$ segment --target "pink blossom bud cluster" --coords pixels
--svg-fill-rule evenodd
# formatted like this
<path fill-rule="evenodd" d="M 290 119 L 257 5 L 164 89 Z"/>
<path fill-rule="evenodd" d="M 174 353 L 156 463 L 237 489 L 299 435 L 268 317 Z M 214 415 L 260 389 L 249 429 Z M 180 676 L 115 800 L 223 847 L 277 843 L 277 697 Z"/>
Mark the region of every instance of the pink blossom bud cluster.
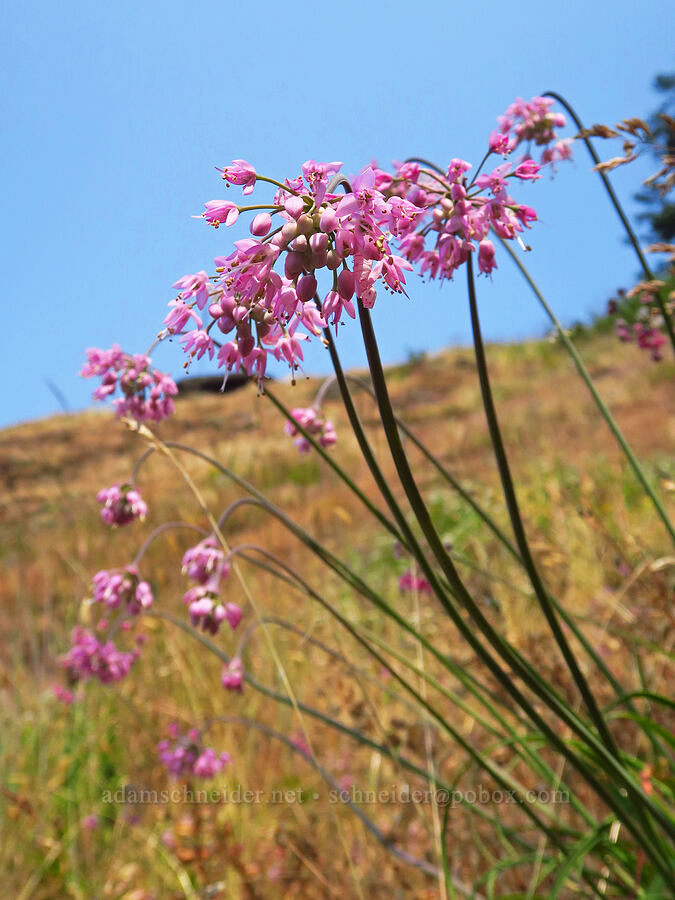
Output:
<path fill-rule="evenodd" d="M 244 673 L 242 659 L 235 655 L 228 663 L 223 666 L 221 677 L 222 686 L 228 690 L 239 692 L 243 692 L 243 681 Z"/>
<path fill-rule="evenodd" d="M 101 384 L 92 394 L 95 400 L 105 400 L 119 389 L 121 395 L 112 401 L 117 416 L 127 416 L 138 421 L 160 421 L 172 414 L 174 408 L 173 397 L 177 392 L 176 384 L 171 377 L 151 367 L 151 359 L 146 355 L 132 355 L 124 353 L 118 345 L 114 345 L 110 350 L 102 350 L 94 348 L 87 349 L 87 360 L 80 373 L 84 378 L 101 377 Z"/>
<path fill-rule="evenodd" d="M 640 349 L 648 352 L 654 361 L 663 360 L 663 349 L 667 342 L 665 331 L 666 323 L 661 309 L 656 301 L 656 294 L 663 286 L 663 281 L 657 280 L 646 284 L 641 283 L 629 291 L 619 290 L 618 296 L 609 301 L 607 310 L 609 315 L 618 317 L 615 323 L 615 333 L 621 342 L 630 343 L 635 342 Z M 666 301 L 666 309 L 672 317 L 673 301 Z M 642 290 L 646 286 L 650 290 Z"/>
<path fill-rule="evenodd" d="M 140 579 L 138 571 L 135 567 L 128 567 L 122 571 L 112 571 L 100 570 L 93 578 L 93 589 L 92 598 L 94 602 L 100 603 L 111 609 L 124 608 L 129 615 L 135 616 L 152 605 L 153 597 L 150 586 L 147 582 Z"/>
<path fill-rule="evenodd" d="M 138 648 L 128 652 L 118 650 L 114 643 L 109 640 L 103 645 L 90 630 L 77 626 L 71 632 L 71 647 L 68 653 L 61 658 L 60 663 L 66 670 L 70 681 L 88 680 L 94 677 L 104 684 L 116 683 L 126 677 L 140 653 Z"/>
<path fill-rule="evenodd" d="M 544 148 L 541 158 L 541 164 L 551 163 L 571 158 L 571 139 L 560 140 L 555 129 L 565 126 L 565 116 L 551 111 L 554 101 L 551 97 L 536 97 L 528 101 L 518 98 L 510 105 L 502 116 L 498 117 L 498 130 L 491 134 L 489 142 L 490 149 L 504 155 L 514 150 L 521 144 L 533 145 Z"/>
<path fill-rule="evenodd" d="M 269 356 L 287 363 L 293 373 L 302 365 L 303 343 L 319 335 L 329 322 L 337 328 L 345 315 L 355 318 L 355 298 L 367 309 L 374 305 L 379 288 L 395 293 L 405 293 L 405 273 L 414 268 L 431 278 L 449 278 L 475 252 L 479 270 L 487 274 L 497 266 L 490 231 L 510 241 L 537 220 L 535 210 L 512 199 L 508 184 L 538 178 L 540 165 L 528 157 L 469 179 L 470 163 L 454 158 L 443 175 L 428 172 L 415 163 L 396 164 L 392 174 L 370 164 L 350 181 L 340 179 L 341 162 L 306 161 L 297 177 L 280 182 L 258 175 L 251 165 L 241 159 L 219 170 L 227 185 L 240 185 L 248 195 L 261 179 L 279 186 L 270 204 L 259 203 L 250 225 L 251 237 L 235 241 L 233 252 L 215 259 L 215 274 L 185 275 L 173 284 L 179 292 L 164 320 L 164 335 L 182 333 L 183 350 L 191 357 L 207 355 L 228 371 L 243 370 L 262 384 Z M 520 100 L 511 105 L 490 142 L 489 151 L 506 154 L 525 141 L 545 148 L 542 163 L 570 154 L 560 146 L 555 129 L 565 123 L 562 115 L 552 113 L 549 98 L 536 98 L 528 102 Z M 245 208 L 228 199 L 206 202 L 202 217 L 214 227 L 233 225 Z"/>
<path fill-rule="evenodd" d="M 632 325 L 621 319 L 616 322 L 616 334 L 622 342 L 630 342 L 635 341 L 640 349 L 649 352 L 651 357 L 655 361 L 660 361 L 663 357 L 663 347 L 666 343 L 666 337 L 660 329 L 658 320 L 652 324 L 637 322 Z"/>
<path fill-rule="evenodd" d="M 102 504 L 101 515 L 102 520 L 108 525 L 115 526 L 128 524 L 137 519 L 143 520 L 147 513 L 147 506 L 137 489 L 128 484 L 116 484 L 97 493 L 97 501 Z"/>
<path fill-rule="evenodd" d="M 183 559 L 183 573 L 196 582 L 196 586 L 187 591 L 184 596 L 184 601 L 188 606 L 192 625 L 201 627 L 207 633 L 216 634 L 223 622 L 227 621 L 233 631 L 239 624 L 243 613 L 237 604 L 230 602 L 223 604 L 219 598 L 222 582 L 229 576 L 230 566 L 215 538 L 210 536 L 185 552 Z"/>
<path fill-rule="evenodd" d="M 311 451 L 312 444 L 298 431 L 295 422 L 303 428 L 324 448 L 335 445 L 337 441 L 337 436 L 332 422 L 324 418 L 319 410 L 312 408 L 293 408 L 291 412 L 291 418 L 286 422 L 284 429 L 287 434 L 295 439 L 294 444 L 302 454 Z"/>
<path fill-rule="evenodd" d="M 196 729 L 192 729 L 185 734 L 180 734 L 176 723 L 172 723 L 168 730 L 169 738 L 161 741 L 157 746 L 160 759 L 172 777 L 187 777 L 212 778 L 232 761 L 230 754 L 224 752 L 219 754 L 211 748 L 203 746 L 199 733 Z"/>
<path fill-rule="evenodd" d="M 399 579 L 399 589 L 403 592 L 408 592 L 422 594 L 432 594 L 432 589 L 430 584 L 424 577 L 417 575 L 411 570 L 407 570 Z"/>

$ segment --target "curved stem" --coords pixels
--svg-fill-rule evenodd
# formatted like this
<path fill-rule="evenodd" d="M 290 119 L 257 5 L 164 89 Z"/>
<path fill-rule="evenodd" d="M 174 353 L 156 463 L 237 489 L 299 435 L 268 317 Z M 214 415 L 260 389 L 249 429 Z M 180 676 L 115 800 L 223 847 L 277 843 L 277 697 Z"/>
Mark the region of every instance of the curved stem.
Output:
<path fill-rule="evenodd" d="M 164 523 L 156 528 L 148 537 L 141 546 L 132 563 L 133 566 L 138 566 L 140 562 L 154 540 L 160 535 L 166 531 L 174 529 L 182 528 L 195 531 L 204 535 L 208 535 L 207 530 L 195 525 L 182 521 Z"/>
<path fill-rule="evenodd" d="M 670 834 L 675 834 L 675 824 L 669 818 L 628 775 L 625 769 L 564 702 L 550 688 L 523 658 L 487 621 L 462 582 L 436 531 L 412 474 L 397 431 L 369 312 L 360 301 L 358 305 L 363 336 L 382 421 L 399 477 L 425 536 L 453 589 L 481 631 L 533 691 L 598 754 L 607 767 L 630 792 L 631 796 L 640 800 Z M 508 688 L 521 707 L 556 749 L 563 753 L 603 800 L 629 828 L 663 874 L 670 877 L 669 867 L 654 850 L 652 840 L 643 833 L 634 820 L 627 816 L 623 802 L 599 780 L 580 755 L 572 751 L 553 728 L 543 719 L 520 691 L 507 679 Z M 502 683 L 505 674 L 443 595 L 440 600 L 464 637 Z"/>
<path fill-rule="evenodd" d="M 364 826 L 378 841 L 382 846 L 399 859 L 408 865 L 415 867 L 434 877 L 438 877 L 438 869 L 427 861 L 418 858 L 396 847 L 391 839 L 386 836 L 365 814 L 357 804 L 348 797 L 344 797 L 345 792 L 341 788 L 337 781 L 310 755 L 284 734 L 262 723 L 244 716 L 236 715 L 224 715 L 214 717 L 208 720 L 201 729 L 202 733 L 215 724 L 240 724 L 256 730 L 283 743 L 290 749 L 302 757 L 321 777 L 332 789 L 342 803 L 349 807 L 360 820 Z M 460 882 L 456 882 L 455 886 L 468 896 L 471 892 L 469 888 Z"/>
<path fill-rule="evenodd" d="M 594 723 L 606 746 L 614 756 L 618 757 L 618 750 L 610 733 L 589 686 L 565 637 L 531 553 L 521 516 L 516 494 L 500 429 L 491 389 L 479 318 L 471 254 L 466 260 L 470 311 L 476 360 L 484 408 L 494 452 L 502 483 L 504 495 L 520 555 L 545 617 Z"/>

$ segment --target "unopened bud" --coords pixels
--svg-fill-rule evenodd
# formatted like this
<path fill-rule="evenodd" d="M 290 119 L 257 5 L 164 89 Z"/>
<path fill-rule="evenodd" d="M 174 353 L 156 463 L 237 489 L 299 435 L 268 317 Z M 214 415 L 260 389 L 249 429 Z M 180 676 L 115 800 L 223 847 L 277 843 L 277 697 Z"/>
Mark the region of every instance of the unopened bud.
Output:
<path fill-rule="evenodd" d="M 308 236 L 312 234 L 314 227 L 312 219 L 308 214 L 304 214 L 299 217 L 297 221 L 297 225 L 299 233 Z"/>

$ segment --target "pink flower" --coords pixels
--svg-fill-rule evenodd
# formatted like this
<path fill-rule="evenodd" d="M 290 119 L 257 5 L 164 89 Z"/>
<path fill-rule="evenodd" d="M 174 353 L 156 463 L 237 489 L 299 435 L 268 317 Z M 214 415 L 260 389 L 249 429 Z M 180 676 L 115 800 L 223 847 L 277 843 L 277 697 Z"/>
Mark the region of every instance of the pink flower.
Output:
<path fill-rule="evenodd" d="M 115 344 L 111 350 L 105 351 L 94 348 L 87 350 L 87 361 L 80 374 L 84 377 L 102 377 L 102 385 L 93 392 L 94 400 L 102 400 L 113 394 L 119 386 L 123 396 L 114 400 L 113 405 L 118 416 L 128 416 L 139 421 L 160 421 L 172 414 L 174 407 L 172 398 L 177 392 L 177 387 L 171 377 L 150 367 L 151 359 L 144 355 L 130 355 L 122 352 Z"/>
<path fill-rule="evenodd" d="M 93 578 L 93 601 L 102 604 L 111 609 L 125 607 L 129 614 L 135 616 L 152 605 L 153 599 L 152 591 L 148 582 L 140 580 L 137 570 L 133 567 L 129 567 L 123 571 L 119 572 L 100 570 Z"/>
<path fill-rule="evenodd" d="M 332 422 L 324 418 L 319 411 L 313 408 L 293 408 L 291 412 L 291 419 L 286 422 L 284 429 L 289 436 L 296 437 L 294 443 L 301 453 L 309 452 L 312 446 L 308 440 L 297 431 L 296 423 L 315 438 L 322 447 L 326 448 L 333 445 L 338 441 Z"/>
<path fill-rule="evenodd" d="M 243 665 L 241 659 L 235 655 L 228 664 L 224 664 L 221 677 L 221 683 L 225 689 L 238 692 L 243 692 Z"/>
<path fill-rule="evenodd" d="M 302 165 L 302 174 L 314 198 L 317 207 L 323 202 L 325 195 L 327 186 L 330 176 L 338 172 L 342 166 L 342 162 L 323 163 L 319 163 L 314 160 L 309 160 Z"/>
<path fill-rule="evenodd" d="M 303 361 L 304 357 L 302 351 L 301 342 L 309 339 L 307 335 L 301 334 L 295 335 L 300 321 L 296 316 L 291 323 L 286 332 L 279 337 L 274 346 L 273 353 L 277 360 L 285 359 L 288 363 L 289 367 L 293 370 L 299 367 L 299 361 Z"/>
<path fill-rule="evenodd" d="M 355 317 L 355 310 L 354 305 L 351 299 L 346 299 L 335 291 L 331 291 L 326 296 L 322 305 L 322 317 L 327 322 L 332 316 L 332 324 L 336 326 L 340 323 L 343 309 L 353 320 Z"/>
<path fill-rule="evenodd" d="M 194 296 L 198 307 L 202 310 L 209 298 L 209 288 L 210 282 L 206 272 L 203 270 L 193 275 L 185 275 L 171 286 L 180 291 L 180 298 L 184 301 Z"/>
<path fill-rule="evenodd" d="M 571 147 L 569 141 L 560 142 L 555 129 L 565 125 L 565 118 L 561 113 L 552 113 L 553 99 L 546 97 L 535 97 L 528 101 L 518 98 L 510 105 L 503 116 L 498 117 L 499 131 L 509 138 L 509 146 L 512 151 L 521 143 L 528 143 L 545 148 L 541 160 L 542 164 L 559 159 L 565 159 L 571 157 Z M 564 147 L 558 147 L 562 143 Z"/>
<path fill-rule="evenodd" d="M 139 655 L 139 651 L 123 652 L 118 650 L 111 640 L 102 645 L 90 630 L 76 626 L 71 633 L 72 644 L 69 652 L 60 659 L 60 664 L 66 669 L 72 681 L 85 680 L 96 678 L 103 684 L 115 683 L 127 676 L 131 667 Z"/>
<path fill-rule="evenodd" d="M 494 244 L 489 240 L 482 240 L 479 245 L 478 262 L 480 271 L 487 274 L 491 273 L 493 269 L 498 267 L 495 261 L 495 251 Z"/>
<path fill-rule="evenodd" d="M 263 237 L 268 234 L 271 228 L 272 221 L 271 216 L 267 213 L 261 213 L 256 215 L 252 221 L 250 228 L 252 234 L 257 237 Z"/>
<path fill-rule="evenodd" d="M 507 156 L 511 149 L 508 134 L 497 131 L 493 131 L 490 135 L 488 144 L 491 152 L 501 155 Z"/>
<path fill-rule="evenodd" d="M 229 574 L 230 566 L 225 560 L 224 554 L 214 536 L 210 536 L 185 552 L 183 557 L 182 568 L 183 573 L 200 584 L 217 583 Z"/>
<path fill-rule="evenodd" d="M 208 223 L 217 228 L 223 223 L 228 227 L 235 223 L 239 215 L 239 207 L 231 201 L 223 200 L 208 201 L 205 205 L 205 212 L 201 215 Z"/>
<path fill-rule="evenodd" d="M 192 774 L 197 777 L 206 778 L 212 778 L 225 767 L 225 765 L 231 762 L 231 756 L 227 753 L 222 753 L 218 756 L 212 748 L 207 748 L 200 753 L 194 763 Z"/>
<path fill-rule="evenodd" d="M 230 165 L 218 170 L 222 172 L 222 176 L 224 180 L 231 184 L 243 186 L 243 195 L 248 195 L 252 193 L 256 182 L 256 171 L 249 163 L 242 159 L 238 159 L 233 161 Z"/>
<path fill-rule="evenodd" d="M 199 360 L 207 352 L 210 359 L 213 359 L 215 351 L 215 345 L 209 335 L 203 330 L 194 330 L 181 337 L 180 341 L 183 345 L 184 351 Z"/>
<path fill-rule="evenodd" d="M 415 575 L 412 570 L 408 570 L 399 578 L 399 590 L 406 592 L 412 592 L 430 594 L 432 593 L 432 589 L 429 583 L 425 578 Z"/>
<path fill-rule="evenodd" d="M 515 170 L 514 175 L 523 180 L 530 180 L 534 181 L 541 177 L 539 174 L 540 166 L 531 159 L 525 159 Z"/>
<path fill-rule="evenodd" d="M 55 682 L 51 688 L 53 694 L 58 700 L 66 705 L 72 705 L 75 700 L 73 692 L 63 687 L 63 686 Z"/>
<path fill-rule="evenodd" d="M 182 777 L 193 776 L 203 778 L 212 778 L 232 761 L 229 753 L 218 754 L 211 748 L 203 747 L 199 733 L 196 729 L 192 729 L 186 734 L 181 734 L 178 729 L 177 723 L 172 723 L 168 730 L 169 738 L 159 742 L 157 746 L 160 759 L 171 777 Z"/>
<path fill-rule="evenodd" d="M 116 526 L 128 524 L 137 519 L 143 520 L 147 514 L 147 507 L 140 494 L 131 484 L 116 484 L 108 488 L 100 490 L 97 495 L 98 502 L 102 504 L 101 517 L 106 524 Z"/>

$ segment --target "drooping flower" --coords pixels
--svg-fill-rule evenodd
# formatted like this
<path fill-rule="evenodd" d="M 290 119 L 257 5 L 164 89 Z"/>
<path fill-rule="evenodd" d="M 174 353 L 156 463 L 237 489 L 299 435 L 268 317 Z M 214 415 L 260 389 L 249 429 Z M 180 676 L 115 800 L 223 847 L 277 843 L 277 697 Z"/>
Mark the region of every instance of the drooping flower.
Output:
<path fill-rule="evenodd" d="M 206 272 L 204 270 L 192 275 L 186 275 L 179 279 L 173 284 L 173 288 L 180 290 L 180 299 L 186 301 L 192 297 L 194 297 L 198 307 L 202 310 L 209 298 L 209 288 L 210 282 Z"/>
<path fill-rule="evenodd" d="M 218 169 L 222 174 L 223 179 L 230 184 L 243 186 L 243 195 L 248 195 L 252 193 L 256 182 L 256 171 L 249 163 L 241 159 L 236 159 L 228 166 Z"/>
<path fill-rule="evenodd" d="M 221 683 L 226 690 L 241 692 L 243 691 L 243 666 L 242 661 L 237 655 L 231 659 L 229 663 L 224 664 L 221 677 Z"/>
<path fill-rule="evenodd" d="M 117 416 L 127 416 L 138 421 L 160 421 L 172 414 L 174 407 L 173 398 L 178 392 L 177 386 L 171 377 L 151 367 L 151 359 L 146 355 L 132 355 L 124 353 L 118 345 L 114 345 L 110 350 L 104 351 L 94 347 L 87 350 L 87 360 L 80 373 L 84 378 L 101 377 L 101 385 L 93 393 L 94 400 L 103 400 L 114 394 L 118 388 L 123 396 L 114 399 L 113 403 Z"/>
<path fill-rule="evenodd" d="M 114 571 L 100 570 L 93 578 L 93 601 L 104 604 L 109 609 L 125 608 L 130 615 L 135 616 L 152 605 L 153 601 L 152 591 L 148 582 L 141 580 L 136 567 L 129 567 L 121 571 Z"/>
<path fill-rule="evenodd" d="M 237 205 L 231 201 L 225 200 L 212 200 L 204 204 L 205 210 L 202 216 L 209 224 L 217 229 L 222 223 L 228 227 L 233 225 L 236 221 L 239 215 L 239 209 Z"/>
<path fill-rule="evenodd" d="M 98 492 L 97 497 L 98 502 L 102 504 L 101 517 L 106 524 L 116 526 L 128 524 L 137 519 L 143 520 L 147 514 L 147 505 L 142 499 L 138 490 L 128 483 L 123 484 L 119 483 Z"/>
<path fill-rule="evenodd" d="M 217 583 L 229 574 L 230 564 L 226 562 L 224 554 L 215 537 L 211 535 L 186 551 L 183 557 L 182 570 L 188 577 L 202 585 L 208 582 Z"/>
<path fill-rule="evenodd" d="M 302 454 L 310 451 L 312 444 L 299 432 L 296 426 L 299 425 L 315 438 L 322 447 L 326 448 L 333 445 L 338 441 L 332 422 L 324 418 L 319 410 L 312 408 L 295 408 L 291 411 L 291 417 L 284 426 L 285 433 L 295 438 L 294 444 Z"/>
<path fill-rule="evenodd" d="M 174 778 L 192 776 L 203 778 L 212 778 L 232 761 L 230 754 L 225 752 L 219 754 L 214 750 L 203 745 L 199 732 L 195 729 L 191 729 L 185 734 L 181 734 L 175 722 L 169 728 L 169 738 L 159 742 L 157 748 L 160 759 L 170 775 Z"/>
<path fill-rule="evenodd" d="M 407 570 L 399 579 L 399 589 L 404 592 L 413 592 L 421 594 L 431 594 L 432 590 L 431 586 L 425 578 L 417 575 L 411 570 Z"/>
<path fill-rule="evenodd" d="M 59 659 L 61 666 L 65 668 L 71 681 L 87 680 L 94 677 L 104 684 L 110 684 L 120 681 L 127 676 L 140 651 L 136 648 L 128 652 L 118 650 L 112 640 L 101 644 L 92 631 L 76 625 L 71 634 L 71 647 L 68 653 Z"/>

